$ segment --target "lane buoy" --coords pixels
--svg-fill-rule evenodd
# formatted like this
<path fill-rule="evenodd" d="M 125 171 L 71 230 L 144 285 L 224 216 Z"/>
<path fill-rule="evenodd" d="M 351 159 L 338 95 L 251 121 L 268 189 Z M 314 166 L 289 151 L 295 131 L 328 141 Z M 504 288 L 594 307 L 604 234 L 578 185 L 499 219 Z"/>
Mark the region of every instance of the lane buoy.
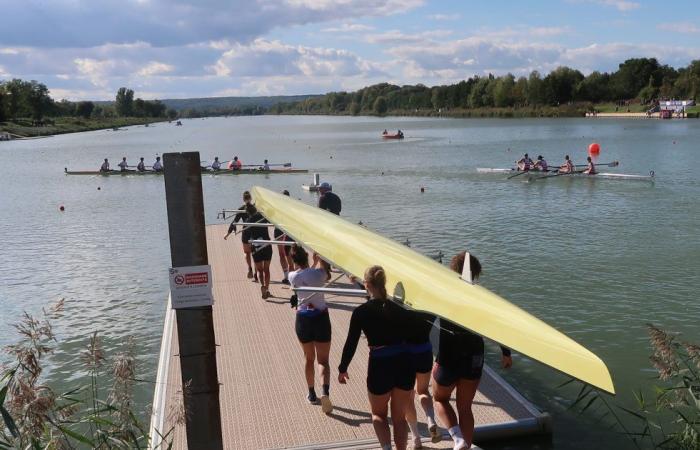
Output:
<path fill-rule="evenodd" d="M 101 190 L 101 186 L 100 188 L 98 185 L 97 190 Z"/>
<path fill-rule="evenodd" d="M 591 143 L 588 148 L 589 155 L 590 154 L 599 154 L 601 149 L 599 144 L 597 143 Z"/>
<path fill-rule="evenodd" d="M 59 208 L 59 210 L 63 212 L 64 210 L 65 212 L 65 208 L 64 205 L 60 205 Z"/>

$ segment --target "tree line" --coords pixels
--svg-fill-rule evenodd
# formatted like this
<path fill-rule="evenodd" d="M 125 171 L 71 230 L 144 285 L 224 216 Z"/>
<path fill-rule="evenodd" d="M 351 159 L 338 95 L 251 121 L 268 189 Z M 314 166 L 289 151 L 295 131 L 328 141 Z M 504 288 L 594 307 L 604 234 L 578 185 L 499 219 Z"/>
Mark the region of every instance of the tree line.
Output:
<path fill-rule="evenodd" d="M 588 109 L 594 109 L 594 104 L 606 102 L 637 102 L 651 105 L 660 100 L 673 98 L 700 101 L 700 60 L 693 61 L 686 67 L 678 69 L 660 63 L 654 58 L 632 58 L 618 65 L 618 70 L 610 73 L 594 71 L 586 77 L 579 71 L 563 65 L 544 76 L 537 71 L 517 78 L 510 73 L 499 77 L 490 74 L 483 77 L 475 76 L 455 84 L 430 87 L 421 84 L 399 86 L 383 83 L 367 87 L 354 92 L 332 92 L 320 97 L 307 99 L 299 102 L 280 103 L 270 108 L 269 112 L 275 114 L 384 114 L 388 112 L 404 111 L 409 113 L 428 110 L 496 108 L 535 108 L 579 104 Z"/>
<path fill-rule="evenodd" d="M 30 118 L 35 123 L 42 124 L 47 117 L 113 118 L 118 117 L 174 118 L 178 115 L 175 110 L 169 109 L 159 100 L 144 100 L 140 98 L 134 99 L 134 91 L 124 87 L 120 88 L 117 92 L 114 103 L 85 101 L 72 102 L 67 100 L 56 101 L 50 97 L 48 89 L 45 84 L 33 80 L 29 81 L 18 79 L 13 79 L 8 81 L 0 82 L 0 122 L 22 118 Z"/>

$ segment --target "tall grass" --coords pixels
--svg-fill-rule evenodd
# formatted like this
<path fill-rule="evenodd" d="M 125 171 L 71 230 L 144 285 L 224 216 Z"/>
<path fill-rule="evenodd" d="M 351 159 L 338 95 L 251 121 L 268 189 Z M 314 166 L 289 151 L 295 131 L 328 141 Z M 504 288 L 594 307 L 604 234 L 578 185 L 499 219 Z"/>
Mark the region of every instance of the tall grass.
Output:
<path fill-rule="evenodd" d="M 657 371 L 656 381 L 653 386 L 653 395 L 645 394 L 650 390 L 641 388 L 633 393 L 637 403 L 635 408 L 628 408 L 613 404 L 596 390 L 586 385 L 582 387 L 572 407 L 581 411 L 594 410 L 601 419 L 612 418 L 613 426 L 630 439 L 637 448 L 700 450 L 700 345 L 681 340 L 680 335 L 667 332 L 653 325 L 647 325 L 652 351 L 650 361 Z"/>
<path fill-rule="evenodd" d="M 129 340 L 125 350 L 110 358 L 103 349 L 99 333 L 93 333 L 81 355 L 83 366 L 75 370 L 88 370 L 89 382 L 65 392 L 57 392 L 42 381 L 43 368 L 54 348 L 56 341 L 51 324 L 63 308 L 62 300 L 48 310 L 43 310 L 43 317 L 39 320 L 26 312 L 15 328 L 19 336 L 18 343 L 6 347 L 5 351 L 10 357 L 11 362 L 2 368 L 0 380 L 0 449 L 53 449 L 58 450 L 82 448 L 105 449 L 135 449 L 147 448 L 149 441 L 148 427 L 143 424 L 134 410 L 133 395 L 137 372 L 133 340 Z M 170 448 L 172 444 L 167 432 L 160 447 Z"/>

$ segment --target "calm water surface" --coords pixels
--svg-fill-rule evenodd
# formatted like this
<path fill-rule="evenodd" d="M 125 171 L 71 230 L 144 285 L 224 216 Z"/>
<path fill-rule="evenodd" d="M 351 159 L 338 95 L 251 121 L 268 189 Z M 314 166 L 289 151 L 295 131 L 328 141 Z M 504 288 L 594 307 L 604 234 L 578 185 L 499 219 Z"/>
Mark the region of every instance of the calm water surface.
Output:
<path fill-rule="evenodd" d="M 63 297 L 67 308 L 55 324 L 59 344 L 51 361 L 50 382 L 69 387 L 85 375 L 75 370 L 90 333 L 99 330 L 109 351 L 121 350 L 128 336 L 136 338 L 142 377 L 154 380 L 167 292 L 167 268 L 170 262 L 163 182 L 161 177 L 72 177 L 63 175 L 63 168 L 96 169 L 105 156 L 115 165 L 123 155 L 134 165 L 142 155 L 149 161 L 166 151 L 200 151 L 203 159 L 242 157 L 243 163 L 286 162 L 321 173 L 343 200 L 343 216 L 402 242 L 408 239 L 414 249 L 427 254 L 450 254 L 468 247 L 484 264 L 483 284 L 582 343 L 607 362 L 619 393 L 616 402 L 631 404 L 631 389 L 648 385 L 654 373 L 650 368 L 645 323 L 650 322 L 683 334 L 687 340 L 700 342 L 698 291 L 700 287 L 700 179 L 694 169 L 700 138 L 700 121 L 506 120 L 468 120 L 301 117 L 247 117 L 183 121 L 183 128 L 167 124 L 60 136 L 45 139 L 0 143 L 0 161 L 4 170 L 0 185 L 0 240 L 4 243 L 0 263 L 0 346 L 16 340 L 11 326 L 25 310 L 33 313 Z M 584 448 L 596 443 L 609 444 L 614 437 L 590 417 L 579 417 L 567 411 L 576 390 L 557 388 L 566 378 L 528 359 L 515 356 L 515 367 L 505 375 L 520 391 L 555 417 L 554 448 Z M 595 141 L 602 145 L 601 162 L 620 160 L 619 172 L 645 174 L 654 169 L 657 183 L 557 178 L 534 182 L 476 173 L 476 167 L 507 167 L 525 151 L 559 162 L 567 152 L 577 164 L 585 160 L 588 143 Z M 316 197 L 300 188 L 312 178 L 307 174 L 284 176 L 203 177 L 207 223 L 217 223 L 216 210 L 238 206 L 241 192 L 257 183 L 275 190 L 289 189 L 293 196 L 314 204 Z M 382 142 L 378 134 L 384 129 L 404 129 L 407 138 L 400 142 Z M 138 394 L 142 407 L 151 402 L 152 385 L 143 383 Z M 573 436 L 588 436 L 584 443 Z"/>

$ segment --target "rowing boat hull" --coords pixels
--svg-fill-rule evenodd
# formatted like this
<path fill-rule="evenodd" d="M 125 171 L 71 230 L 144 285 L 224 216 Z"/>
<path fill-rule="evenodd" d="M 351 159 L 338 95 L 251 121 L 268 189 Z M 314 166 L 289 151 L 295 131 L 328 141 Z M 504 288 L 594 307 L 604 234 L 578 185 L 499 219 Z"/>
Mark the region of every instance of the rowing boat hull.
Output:
<path fill-rule="evenodd" d="M 308 173 L 308 170 L 304 169 L 278 169 L 262 170 L 252 169 L 230 170 L 226 169 L 217 171 L 203 170 L 201 174 L 216 175 L 257 175 L 280 174 L 287 174 Z M 133 171 L 111 171 L 107 172 L 93 171 L 70 171 L 66 169 L 64 174 L 71 175 L 82 175 L 119 176 L 125 176 L 134 175 L 138 176 L 149 175 L 162 175 L 164 172 L 147 171 L 143 172 Z"/>
<path fill-rule="evenodd" d="M 511 303 L 482 287 L 465 282 L 458 275 L 442 265 L 396 242 L 378 235 L 362 227 L 349 223 L 338 216 L 260 187 L 254 187 L 252 191 L 258 210 L 269 220 L 295 240 L 311 248 L 334 265 L 355 276 L 362 277 L 366 268 L 376 264 L 383 266 L 386 272 L 388 293 L 394 292 L 396 298 L 402 290 L 403 304 L 416 310 L 430 312 L 513 349 L 578 379 L 614 394 L 614 387 L 608 369 L 598 357 L 565 335 Z"/>
<path fill-rule="evenodd" d="M 404 135 L 394 134 L 383 134 L 382 137 L 384 139 L 403 139 L 404 137 Z"/>
<path fill-rule="evenodd" d="M 526 179 L 536 179 L 544 177 L 561 178 L 576 178 L 599 179 L 625 180 L 648 181 L 654 181 L 655 177 L 652 171 L 650 175 L 629 174 L 609 172 L 602 172 L 592 175 L 580 173 L 563 174 L 559 175 L 554 171 L 546 172 L 530 171 L 526 176 L 525 174 Z M 477 168 L 477 172 L 480 173 L 502 174 L 507 173 L 514 174 L 520 172 L 515 169 L 510 168 Z M 555 177 L 552 175 L 558 175 Z"/>

